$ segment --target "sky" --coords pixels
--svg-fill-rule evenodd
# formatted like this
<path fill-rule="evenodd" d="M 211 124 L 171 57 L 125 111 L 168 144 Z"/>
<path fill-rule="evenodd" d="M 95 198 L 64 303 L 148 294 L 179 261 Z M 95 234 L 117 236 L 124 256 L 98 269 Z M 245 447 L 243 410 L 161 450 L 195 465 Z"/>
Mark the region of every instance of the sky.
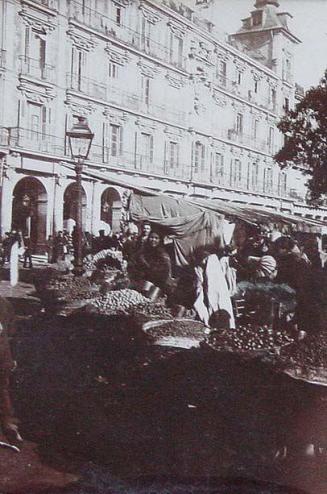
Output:
<path fill-rule="evenodd" d="M 293 17 L 289 24 L 294 35 L 301 39 L 302 43 L 296 48 L 295 75 L 295 81 L 307 89 L 311 86 L 317 85 L 327 67 L 327 0 L 279 0 L 280 3 L 279 12 L 289 12 Z M 212 21 L 221 29 L 229 33 L 236 32 L 241 26 L 241 19 L 249 16 L 250 11 L 254 9 L 255 0 L 215 0 L 221 14 L 221 19 Z"/>

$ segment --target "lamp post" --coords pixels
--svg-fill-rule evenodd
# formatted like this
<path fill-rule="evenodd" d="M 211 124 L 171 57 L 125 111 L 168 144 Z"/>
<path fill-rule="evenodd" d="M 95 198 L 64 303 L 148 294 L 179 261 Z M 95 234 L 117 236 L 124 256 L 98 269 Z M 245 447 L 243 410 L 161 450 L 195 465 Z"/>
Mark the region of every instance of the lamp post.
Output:
<path fill-rule="evenodd" d="M 76 184 L 77 192 L 76 230 L 76 242 L 74 246 L 75 259 L 74 260 L 74 268 L 73 272 L 76 276 L 80 276 L 84 273 L 83 264 L 83 243 L 82 220 L 82 173 L 84 162 L 88 157 L 91 145 L 94 135 L 89 128 L 87 120 L 85 117 L 78 117 L 78 122 L 74 124 L 71 130 L 66 132 L 66 136 L 68 137 L 72 156 L 75 161 Z"/>

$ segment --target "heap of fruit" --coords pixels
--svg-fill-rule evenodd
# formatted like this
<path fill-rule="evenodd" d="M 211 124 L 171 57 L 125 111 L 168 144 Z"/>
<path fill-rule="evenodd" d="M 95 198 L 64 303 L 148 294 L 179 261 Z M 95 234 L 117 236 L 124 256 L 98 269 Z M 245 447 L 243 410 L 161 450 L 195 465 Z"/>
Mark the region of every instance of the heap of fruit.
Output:
<path fill-rule="evenodd" d="M 253 324 L 248 324 L 246 325 L 240 326 L 233 330 L 229 329 L 229 330 L 216 331 L 210 334 L 207 340 L 208 345 L 217 350 L 226 350 L 238 352 L 245 352 L 263 350 L 269 350 L 280 347 L 292 343 L 293 339 L 284 331 L 276 331 L 266 325 L 261 326 Z"/>
<path fill-rule="evenodd" d="M 77 300 L 82 300 L 94 298 L 96 295 L 98 290 L 86 277 L 77 277 L 70 275 L 66 276 L 58 277 L 53 277 L 49 279 L 41 295 L 42 296 L 50 298 L 54 301 L 60 301 L 69 302 Z"/>
<path fill-rule="evenodd" d="M 136 316 L 144 316 L 145 319 L 172 319 L 173 317 L 172 313 L 171 313 L 170 309 L 165 306 L 164 300 L 159 300 L 161 301 L 151 303 L 148 299 L 147 301 L 143 303 L 136 306 L 133 310 L 133 314 Z"/>
<path fill-rule="evenodd" d="M 166 337 L 186 337 L 195 339 L 199 340 L 203 340 L 205 335 L 205 326 L 201 322 L 190 320 L 171 320 L 171 321 L 160 324 L 160 326 L 149 327 L 146 331 L 147 334 L 155 338 Z"/>
<path fill-rule="evenodd" d="M 327 338 L 323 333 L 318 335 L 308 336 L 303 340 L 288 346 L 282 349 L 280 355 L 281 361 L 287 364 L 303 367 L 323 368 L 327 369 Z"/>
<path fill-rule="evenodd" d="M 142 295 L 138 292 L 134 290 L 126 288 L 121 290 L 111 291 L 108 292 L 102 296 L 92 301 L 90 305 L 95 308 L 97 312 L 108 315 L 125 314 L 129 314 L 135 306 L 142 304 L 149 303 L 148 299 L 147 299 Z"/>
<path fill-rule="evenodd" d="M 122 252 L 111 249 L 105 249 L 93 255 L 88 255 L 84 260 L 84 266 L 86 270 L 103 269 L 118 269 L 123 270 L 123 259 Z"/>

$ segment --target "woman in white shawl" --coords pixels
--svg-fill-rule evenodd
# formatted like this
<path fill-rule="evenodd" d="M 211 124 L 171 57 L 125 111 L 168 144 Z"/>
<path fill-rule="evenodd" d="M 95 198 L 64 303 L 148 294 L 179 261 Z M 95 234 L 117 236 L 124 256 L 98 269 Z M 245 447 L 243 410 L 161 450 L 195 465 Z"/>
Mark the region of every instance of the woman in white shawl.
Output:
<path fill-rule="evenodd" d="M 220 310 L 226 311 L 230 317 L 229 328 L 235 329 L 235 322 L 230 294 L 225 275 L 219 258 L 216 253 L 202 252 L 202 258 L 195 268 L 196 282 L 196 298 L 194 306 L 199 318 L 205 325 L 209 327 L 209 321 L 211 316 L 216 312 Z"/>
<path fill-rule="evenodd" d="M 13 287 L 17 285 L 19 276 L 19 255 L 23 254 L 24 249 L 22 237 L 19 233 L 13 233 L 13 239 L 10 254 L 10 285 Z"/>

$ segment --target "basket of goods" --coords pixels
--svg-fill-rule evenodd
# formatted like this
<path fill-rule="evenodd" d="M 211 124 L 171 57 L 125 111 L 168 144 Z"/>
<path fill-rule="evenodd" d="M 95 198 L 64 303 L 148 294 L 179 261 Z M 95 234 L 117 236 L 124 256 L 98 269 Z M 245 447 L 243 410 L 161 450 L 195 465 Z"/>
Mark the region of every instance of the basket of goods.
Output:
<path fill-rule="evenodd" d="M 149 301 L 143 295 L 136 291 L 128 288 L 125 288 L 120 290 L 109 291 L 97 298 L 91 301 L 89 305 L 89 310 L 93 312 L 105 315 L 130 315 L 135 307 L 143 304 Z"/>
<path fill-rule="evenodd" d="M 166 346 L 187 349 L 195 347 L 199 347 L 201 342 L 205 340 L 205 332 L 206 328 L 204 324 L 198 321 L 195 321 L 191 319 L 171 319 L 167 320 L 162 320 L 150 321 L 143 324 L 142 329 L 155 345 Z"/>
<path fill-rule="evenodd" d="M 135 320 L 139 323 L 143 324 L 149 321 L 166 320 L 173 319 L 173 315 L 171 311 L 165 304 L 165 298 L 162 298 L 154 302 L 152 302 L 146 298 L 146 301 L 133 307 L 131 314 Z"/>
<path fill-rule="evenodd" d="M 72 275 L 61 275 L 63 276 L 58 275 L 50 277 L 44 285 L 42 292 L 38 292 L 38 295 L 44 304 L 46 308 L 54 308 L 60 311 L 64 316 L 65 309 L 69 314 L 69 311 L 83 307 L 99 295 L 99 290 L 97 286 L 92 284 L 86 277 L 76 277 Z"/>
<path fill-rule="evenodd" d="M 302 340 L 293 343 L 293 344 L 281 349 L 278 359 L 278 365 L 281 370 L 293 378 L 302 380 L 311 383 L 327 386 L 327 337 L 322 334 L 310 336 L 308 336 Z"/>
<path fill-rule="evenodd" d="M 237 353 L 249 358 L 257 357 L 272 352 L 278 354 L 283 346 L 288 345 L 294 341 L 286 331 L 276 331 L 267 325 L 249 324 L 240 325 L 235 329 L 221 330 L 212 332 L 207 338 L 205 344 L 217 351 Z"/>
<path fill-rule="evenodd" d="M 104 249 L 93 255 L 89 255 L 85 258 L 83 263 L 84 267 L 87 271 L 92 272 L 96 270 L 104 269 L 104 267 L 122 271 L 124 270 L 124 262 L 122 252 L 111 249 Z"/>

